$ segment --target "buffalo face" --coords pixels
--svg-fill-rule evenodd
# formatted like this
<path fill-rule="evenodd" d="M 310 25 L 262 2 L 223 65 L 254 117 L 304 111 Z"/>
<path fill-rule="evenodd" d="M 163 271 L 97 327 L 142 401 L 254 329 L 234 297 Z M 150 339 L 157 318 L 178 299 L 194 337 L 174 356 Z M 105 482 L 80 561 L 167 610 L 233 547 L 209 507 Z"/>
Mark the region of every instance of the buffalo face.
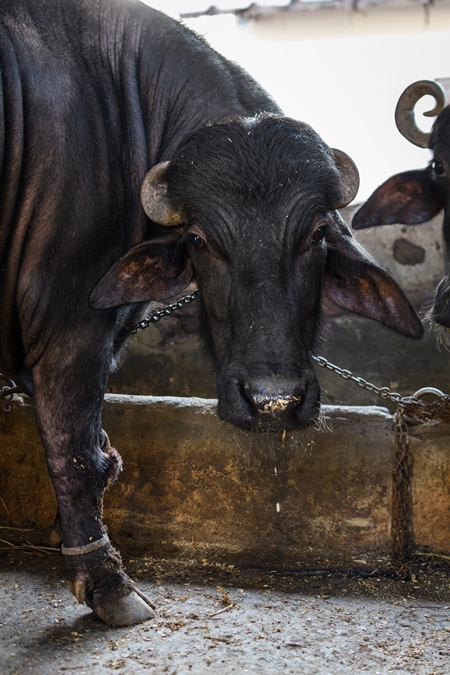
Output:
<path fill-rule="evenodd" d="M 152 220 L 168 226 L 179 236 L 177 251 L 187 251 L 200 293 L 202 335 L 216 367 L 218 388 L 218 416 L 246 429 L 277 430 L 307 427 L 319 414 L 320 393 L 311 358 L 320 327 L 322 293 L 344 308 L 380 321 L 407 335 L 419 336 L 423 328 L 398 286 L 357 244 L 336 209 L 352 200 L 358 188 L 358 173 L 352 161 L 343 153 L 331 150 L 308 125 L 277 116 L 262 116 L 250 119 L 244 118 L 200 129 L 189 138 L 173 161 L 152 168 L 141 191 L 144 208 Z"/>
<path fill-rule="evenodd" d="M 425 169 L 404 172 L 391 177 L 377 189 L 355 215 L 352 223 L 353 229 L 362 229 L 370 227 L 397 223 L 408 225 L 415 225 L 429 221 L 444 208 L 443 235 L 444 239 L 446 275 L 438 285 L 429 318 L 441 327 L 450 328 L 450 106 L 444 107 L 445 93 L 437 83 L 424 81 L 414 84 L 407 88 L 400 98 L 396 113 L 397 126 L 403 135 L 413 143 L 421 147 L 429 147 L 433 153 L 433 158 Z M 436 108 L 428 114 L 439 114 L 430 133 L 426 134 L 416 128 L 411 112 L 418 99 L 425 94 L 434 95 L 437 101 Z"/>
<path fill-rule="evenodd" d="M 353 229 L 364 229 L 370 227 L 397 223 L 408 225 L 413 225 L 427 222 L 433 218 L 444 208 L 444 221 L 443 228 L 445 251 L 445 261 L 446 267 L 450 272 L 450 206 L 448 202 L 450 195 L 448 174 L 442 171 L 440 161 L 433 160 L 429 167 L 422 170 L 410 171 L 395 175 L 380 186 L 354 216 L 352 223 Z M 434 302 L 428 317 L 439 326 L 450 327 L 450 279 L 447 274 L 440 282 L 436 291 Z"/>

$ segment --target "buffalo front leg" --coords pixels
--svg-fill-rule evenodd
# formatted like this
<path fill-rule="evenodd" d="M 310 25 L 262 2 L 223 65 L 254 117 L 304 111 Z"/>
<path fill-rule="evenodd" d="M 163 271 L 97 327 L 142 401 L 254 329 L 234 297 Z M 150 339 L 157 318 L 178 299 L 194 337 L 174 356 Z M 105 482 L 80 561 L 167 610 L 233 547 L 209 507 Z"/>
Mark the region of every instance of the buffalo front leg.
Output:
<path fill-rule="evenodd" d="M 66 346 L 47 351 L 33 368 L 33 397 L 37 423 L 45 447 L 47 463 L 56 494 L 63 540 L 62 552 L 65 558 L 70 581 L 70 589 L 80 603 L 86 603 L 98 618 L 110 625 L 128 625 L 144 621 L 154 616 L 151 604 L 122 570 L 120 554 L 111 545 L 102 519 L 103 497 L 106 487 L 118 476 L 122 463 L 119 454 L 110 445 L 109 440 L 101 425 L 101 407 L 108 369 L 108 364 L 104 358 L 107 349 L 102 350 L 103 361 L 99 360 L 98 344 L 95 349 L 97 360 L 93 359 L 89 350 L 71 349 L 68 356 L 67 342 L 63 340 L 58 343 Z"/>

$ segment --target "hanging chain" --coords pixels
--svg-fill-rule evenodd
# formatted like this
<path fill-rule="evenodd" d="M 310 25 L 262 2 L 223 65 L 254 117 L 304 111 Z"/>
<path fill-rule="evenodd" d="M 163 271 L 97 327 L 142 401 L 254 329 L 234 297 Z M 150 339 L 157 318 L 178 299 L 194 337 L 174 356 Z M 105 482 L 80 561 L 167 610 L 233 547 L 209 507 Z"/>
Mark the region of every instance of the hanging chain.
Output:
<path fill-rule="evenodd" d="M 404 417 L 403 410 L 400 405 L 395 412 L 395 440 L 394 459 L 392 473 L 391 524 L 391 555 L 393 560 L 405 564 L 412 551 L 412 525 L 411 480 L 413 457 L 411 453 L 409 429 Z"/>
<path fill-rule="evenodd" d="M 450 422 L 450 396 L 433 387 L 425 387 L 420 389 L 412 396 L 404 397 L 387 387 L 378 387 L 362 378 L 354 376 L 351 372 L 333 364 L 323 357 L 311 356 L 319 365 L 332 371 L 347 380 L 352 380 L 358 385 L 384 399 L 395 403 L 397 407 L 394 418 L 395 424 L 395 443 L 392 476 L 391 521 L 391 553 L 392 559 L 401 564 L 401 571 L 402 577 L 409 576 L 411 571 L 407 561 L 412 552 L 413 541 L 412 532 L 412 512 L 411 481 L 413 462 L 413 457 L 410 446 L 410 427 L 414 425 L 431 423 L 437 420 Z M 422 396 L 430 395 L 435 398 L 430 402 L 423 401 Z"/>

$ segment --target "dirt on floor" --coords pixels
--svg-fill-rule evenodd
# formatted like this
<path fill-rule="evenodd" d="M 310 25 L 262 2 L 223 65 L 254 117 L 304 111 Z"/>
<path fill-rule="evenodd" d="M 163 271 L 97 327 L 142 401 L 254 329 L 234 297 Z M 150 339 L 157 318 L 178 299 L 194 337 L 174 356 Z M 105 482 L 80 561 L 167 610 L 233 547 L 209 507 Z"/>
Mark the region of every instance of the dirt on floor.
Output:
<path fill-rule="evenodd" d="M 119 673 L 218 674 L 239 673 L 315 675 L 395 674 L 448 675 L 450 671 L 450 559 L 428 555 L 416 556 L 409 567 L 394 568 L 385 560 L 353 561 L 353 569 L 340 568 L 272 570 L 204 563 L 144 558 L 125 560 L 127 570 L 157 606 L 157 616 L 153 621 L 127 628 L 110 628 L 94 619 L 87 607 L 78 605 L 68 591 L 64 568 L 60 556 L 14 550 L 0 557 L 0 671 L 1 675 L 104 674 Z"/>

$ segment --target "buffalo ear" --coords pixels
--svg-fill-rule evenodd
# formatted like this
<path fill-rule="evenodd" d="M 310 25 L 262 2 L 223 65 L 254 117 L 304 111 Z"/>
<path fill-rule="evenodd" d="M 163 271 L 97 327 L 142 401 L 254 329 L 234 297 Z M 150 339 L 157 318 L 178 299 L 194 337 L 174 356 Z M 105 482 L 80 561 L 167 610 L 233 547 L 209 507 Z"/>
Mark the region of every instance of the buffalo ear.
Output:
<path fill-rule="evenodd" d="M 349 233 L 340 235 L 328 248 L 323 284 L 324 293 L 331 301 L 345 309 L 355 313 L 380 322 L 400 333 L 413 338 L 420 338 L 423 334 L 423 327 L 415 311 L 398 285 L 359 245 Z"/>
<path fill-rule="evenodd" d="M 171 297 L 182 291 L 191 281 L 193 274 L 192 265 L 189 258 L 181 254 L 176 256 L 173 248 L 168 250 L 167 243 L 145 242 L 128 251 L 123 257 L 119 259 L 97 284 L 90 296 L 90 305 L 96 309 L 105 309 L 131 303 L 161 300 Z"/>
<path fill-rule="evenodd" d="M 352 225 L 353 229 L 363 229 L 375 226 L 398 223 L 409 225 L 420 224 L 428 221 L 439 213 L 444 204 L 435 182 L 431 177 L 428 169 L 404 172 L 393 176 L 379 187 L 375 191 L 368 200 L 357 212 L 353 218 Z"/>

